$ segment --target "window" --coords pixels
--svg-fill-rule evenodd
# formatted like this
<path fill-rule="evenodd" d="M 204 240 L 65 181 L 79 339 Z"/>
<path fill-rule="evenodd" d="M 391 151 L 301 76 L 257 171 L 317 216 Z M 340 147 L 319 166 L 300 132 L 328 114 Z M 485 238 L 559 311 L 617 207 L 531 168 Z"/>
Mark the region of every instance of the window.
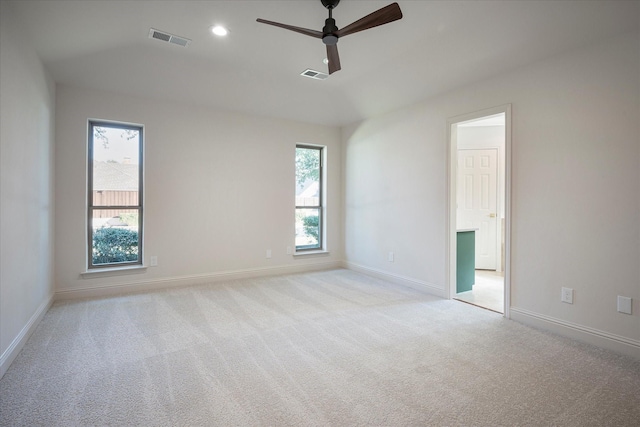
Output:
<path fill-rule="evenodd" d="M 88 195 L 87 199 L 88 231 L 88 269 L 119 266 L 142 265 L 143 173 L 143 126 L 106 122 L 90 121 L 88 133 Z"/>
<path fill-rule="evenodd" d="M 296 145 L 296 204 L 295 227 L 296 231 L 295 246 L 297 252 L 301 251 L 323 249 L 323 147 Z"/>

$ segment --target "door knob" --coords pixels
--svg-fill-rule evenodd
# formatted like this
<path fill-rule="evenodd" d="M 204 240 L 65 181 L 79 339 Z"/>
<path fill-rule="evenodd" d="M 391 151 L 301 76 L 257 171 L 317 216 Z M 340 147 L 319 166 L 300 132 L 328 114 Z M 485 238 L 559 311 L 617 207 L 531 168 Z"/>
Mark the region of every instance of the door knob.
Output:
<path fill-rule="evenodd" d="M 495 218 L 496 216 L 496 214 L 494 213 L 490 213 L 488 216 L 491 218 Z"/>

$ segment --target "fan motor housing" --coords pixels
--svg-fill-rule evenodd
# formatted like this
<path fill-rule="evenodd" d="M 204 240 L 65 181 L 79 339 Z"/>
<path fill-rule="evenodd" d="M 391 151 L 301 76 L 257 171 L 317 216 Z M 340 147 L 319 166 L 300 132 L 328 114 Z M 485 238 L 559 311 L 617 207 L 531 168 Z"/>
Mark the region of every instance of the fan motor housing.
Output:
<path fill-rule="evenodd" d="M 329 18 L 325 20 L 325 25 L 323 29 L 323 36 L 322 40 L 325 45 L 333 45 L 337 44 L 338 38 L 335 34 L 338 30 L 336 24 L 335 19 Z"/>

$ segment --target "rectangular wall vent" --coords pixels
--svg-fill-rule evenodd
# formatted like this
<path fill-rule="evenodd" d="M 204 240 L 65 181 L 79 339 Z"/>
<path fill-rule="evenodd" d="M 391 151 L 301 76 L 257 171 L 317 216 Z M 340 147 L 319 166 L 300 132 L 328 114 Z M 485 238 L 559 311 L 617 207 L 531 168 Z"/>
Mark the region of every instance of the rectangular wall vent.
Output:
<path fill-rule="evenodd" d="M 188 47 L 191 40 L 183 37 L 181 37 L 168 33 L 151 28 L 149 34 L 149 38 L 155 39 L 173 44 L 184 47 Z"/>
<path fill-rule="evenodd" d="M 328 78 L 329 76 L 328 74 L 320 72 L 315 70 L 309 69 L 307 69 L 301 73 L 301 75 L 307 77 L 320 80 L 324 80 Z"/>

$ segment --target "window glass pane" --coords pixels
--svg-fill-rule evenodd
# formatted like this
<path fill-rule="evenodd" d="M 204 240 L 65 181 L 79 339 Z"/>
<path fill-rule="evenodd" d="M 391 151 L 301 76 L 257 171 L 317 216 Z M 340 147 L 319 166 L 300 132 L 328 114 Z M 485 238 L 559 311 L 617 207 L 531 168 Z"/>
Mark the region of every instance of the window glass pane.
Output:
<path fill-rule="evenodd" d="M 320 206 L 320 161 L 321 149 L 315 149 L 296 147 L 296 206 Z"/>
<path fill-rule="evenodd" d="M 92 261 L 93 265 L 137 262 L 138 258 L 140 243 L 139 238 L 139 210 L 135 209 L 123 209 L 119 210 L 107 209 L 94 209 L 91 222 L 92 240 Z"/>
<path fill-rule="evenodd" d="M 140 131 L 124 128 L 93 126 L 93 205 L 98 206 L 118 206 L 139 205 L 139 173 Z"/>
<path fill-rule="evenodd" d="M 296 249 L 312 249 L 320 247 L 320 234 L 321 230 L 320 225 L 320 209 L 315 209 L 304 208 L 300 209 L 296 209 L 296 237 L 295 239 Z"/>

